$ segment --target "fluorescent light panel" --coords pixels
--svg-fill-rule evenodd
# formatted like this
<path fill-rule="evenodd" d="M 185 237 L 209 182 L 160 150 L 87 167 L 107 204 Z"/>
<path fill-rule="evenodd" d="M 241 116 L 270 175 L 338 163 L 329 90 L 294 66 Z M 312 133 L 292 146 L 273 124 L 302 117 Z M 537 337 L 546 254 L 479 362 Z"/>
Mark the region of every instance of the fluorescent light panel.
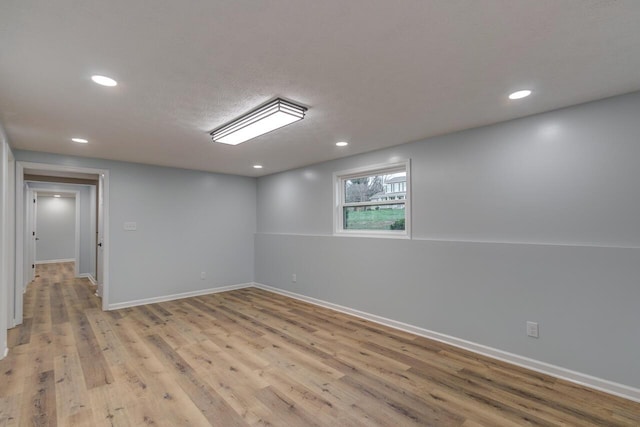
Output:
<path fill-rule="evenodd" d="M 279 98 L 273 101 L 248 113 L 229 123 L 215 130 L 210 133 L 214 142 L 222 143 L 232 145 L 236 145 L 272 131 L 304 118 L 305 114 L 306 108 L 297 105 Z"/>

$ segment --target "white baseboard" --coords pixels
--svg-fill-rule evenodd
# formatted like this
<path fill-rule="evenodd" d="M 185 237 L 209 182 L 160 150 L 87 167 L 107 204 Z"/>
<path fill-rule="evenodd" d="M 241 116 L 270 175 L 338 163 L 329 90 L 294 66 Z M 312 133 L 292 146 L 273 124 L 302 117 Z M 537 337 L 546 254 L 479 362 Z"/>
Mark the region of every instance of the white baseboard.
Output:
<path fill-rule="evenodd" d="M 348 314 L 396 329 L 408 332 L 499 360 L 587 387 L 634 401 L 640 403 L 640 389 L 628 386 L 564 368 L 469 341 L 432 331 L 419 327 L 379 316 L 325 301 L 258 283 L 253 283 L 255 287 L 268 291 Z"/>
<path fill-rule="evenodd" d="M 70 262 L 74 262 L 76 261 L 75 258 L 71 258 L 73 259 L 56 259 L 48 260 L 36 261 L 35 263 L 36 265 L 41 264 L 63 263 Z"/>
<path fill-rule="evenodd" d="M 253 282 L 244 284 L 239 284 L 201 290 L 193 291 L 182 293 L 155 297 L 130 301 L 118 303 L 110 304 L 109 303 L 108 310 L 115 310 L 124 308 L 156 303 L 169 301 L 192 297 L 199 296 L 240 289 L 254 286 Z"/>
<path fill-rule="evenodd" d="M 95 286 L 97 286 L 97 283 L 95 279 L 92 275 L 91 273 L 83 273 L 81 274 L 80 274 L 76 277 L 82 278 L 86 278 Z"/>

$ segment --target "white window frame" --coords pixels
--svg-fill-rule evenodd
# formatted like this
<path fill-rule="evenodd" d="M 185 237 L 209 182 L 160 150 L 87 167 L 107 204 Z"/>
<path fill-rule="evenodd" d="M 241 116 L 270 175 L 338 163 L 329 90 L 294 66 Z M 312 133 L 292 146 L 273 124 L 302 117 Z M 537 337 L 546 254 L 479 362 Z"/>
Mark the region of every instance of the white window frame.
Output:
<path fill-rule="evenodd" d="M 333 173 L 334 183 L 334 235 L 339 236 L 373 237 L 384 238 L 390 238 L 411 239 L 411 179 L 410 160 L 408 160 L 398 162 L 379 164 L 342 171 Z M 406 171 L 406 188 L 405 199 L 388 200 L 373 202 L 344 203 L 345 197 L 345 187 L 343 183 L 345 180 L 402 170 Z M 405 230 L 345 230 L 344 225 L 343 208 L 353 206 L 379 206 L 387 204 L 390 205 L 405 204 Z"/>

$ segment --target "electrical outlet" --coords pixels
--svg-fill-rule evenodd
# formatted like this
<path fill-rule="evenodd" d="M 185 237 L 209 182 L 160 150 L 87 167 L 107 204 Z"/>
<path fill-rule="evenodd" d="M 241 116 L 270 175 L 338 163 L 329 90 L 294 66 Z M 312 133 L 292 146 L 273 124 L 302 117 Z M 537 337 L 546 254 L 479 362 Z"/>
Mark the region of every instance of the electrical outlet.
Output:
<path fill-rule="evenodd" d="M 206 274 L 205 272 L 201 272 L 200 275 L 200 279 L 203 280 L 206 278 Z"/>
<path fill-rule="evenodd" d="M 526 325 L 527 336 L 535 338 L 539 338 L 539 326 L 537 322 L 528 321 L 527 320 Z"/>
<path fill-rule="evenodd" d="M 294 272 L 294 274 L 292 274 L 292 282 L 295 283 L 297 282 L 297 276 Z"/>
<path fill-rule="evenodd" d="M 135 222 L 125 222 L 123 227 L 125 231 L 136 231 L 137 229 L 137 223 Z"/>

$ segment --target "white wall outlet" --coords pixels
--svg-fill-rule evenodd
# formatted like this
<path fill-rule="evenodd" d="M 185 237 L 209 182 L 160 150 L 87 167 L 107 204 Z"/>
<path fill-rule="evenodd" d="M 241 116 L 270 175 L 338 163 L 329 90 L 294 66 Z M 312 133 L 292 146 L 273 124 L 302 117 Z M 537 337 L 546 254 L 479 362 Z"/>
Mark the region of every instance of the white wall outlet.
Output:
<path fill-rule="evenodd" d="M 535 338 L 539 338 L 539 326 L 537 322 L 528 321 L 527 320 L 526 325 L 527 336 Z"/>
<path fill-rule="evenodd" d="M 294 274 L 292 274 L 292 282 L 295 283 L 297 282 L 297 276 L 294 272 Z"/>
<path fill-rule="evenodd" d="M 203 280 L 206 278 L 206 274 L 205 272 L 201 272 L 200 275 L 200 279 Z"/>
<path fill-rule="evenodd" d="M 129 231 L 136 231 L 137 229 L 137 223 L 135 222 L 125 222 L 124 225 L 124 230 Z"/>

